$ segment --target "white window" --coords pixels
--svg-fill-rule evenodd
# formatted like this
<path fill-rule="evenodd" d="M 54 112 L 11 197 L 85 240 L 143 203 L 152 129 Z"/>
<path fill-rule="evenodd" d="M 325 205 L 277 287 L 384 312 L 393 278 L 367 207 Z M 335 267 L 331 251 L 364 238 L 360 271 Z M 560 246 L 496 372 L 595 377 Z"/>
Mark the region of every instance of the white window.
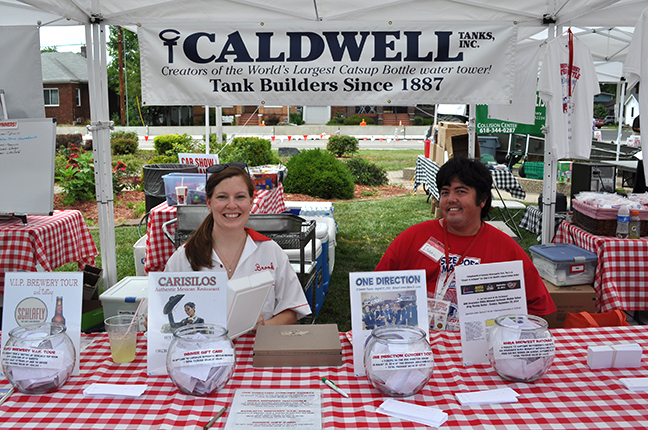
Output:
<path fill-rule="evenodd" d="M 81 106 L 81 93 L 80 88 L 77 88 L 76 91 L 76 106 L 79 107 Z"/>
<path fill-rule="evenodd" d="M 44 102 L 45 106 L 59 106 L 59 90 L 56 88 L 45 88 L 44 91 Z"/>

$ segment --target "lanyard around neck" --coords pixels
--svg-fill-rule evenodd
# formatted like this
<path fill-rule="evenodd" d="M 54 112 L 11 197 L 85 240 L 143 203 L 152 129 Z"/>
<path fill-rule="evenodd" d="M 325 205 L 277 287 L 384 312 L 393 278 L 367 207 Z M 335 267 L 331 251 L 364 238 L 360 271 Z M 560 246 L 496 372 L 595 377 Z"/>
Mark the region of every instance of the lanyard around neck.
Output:
<path fill-rule="evenodd" d="M 473 248 L 477 242 L 483 230 L 483 221 L 480 225 L 480 227 L 476 235 L 475 235 L 470 243 L 455 265 L 451 271 L 449 268 L 449 245 L 450 247 L 449 241 L 447 223 L 444 219 L 444 247 L 446 263 L 446 268 L 448 272 L 446 279 L 447 282 L 453 273 L 455 269 L 463 260 Z"/>

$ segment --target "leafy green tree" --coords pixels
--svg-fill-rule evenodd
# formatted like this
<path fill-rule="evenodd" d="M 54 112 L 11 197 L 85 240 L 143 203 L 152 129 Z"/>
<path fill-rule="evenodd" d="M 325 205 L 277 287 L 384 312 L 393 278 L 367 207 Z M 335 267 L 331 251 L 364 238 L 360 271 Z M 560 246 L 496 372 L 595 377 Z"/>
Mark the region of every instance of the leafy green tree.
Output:
<path fill-rule="evenodd" d="M 128 121 L 127 125 L 134 126 L 144 125 L 141 120 L 138 109 L 138 98 L 141 103 L 141 81 L 139 44 L 136 33 L 130 31 L 122 27 L 123 62 L 124 66 L 124 82 L 127 87 L 126 108 L 128 111 L 127 115 Z M 107 44 L 107 48 L 111 61 L 107 69 L 108 83 L 109 88 L 117 94 L 120 94 L 119 75 L 119 54 L 118 27 L 114 26 L 110 26 L 109 40 Z M 147 108 L 142 108 L 143 115 Z M 121 123 L 118 119 L 117 123 Z"/>
<path fill-rule="evenodd" d="M 48 52 L 58 52 L 58 47 L 56 46 L 46 46 L 48 47 L 41 48 L 41 53 Z"/>

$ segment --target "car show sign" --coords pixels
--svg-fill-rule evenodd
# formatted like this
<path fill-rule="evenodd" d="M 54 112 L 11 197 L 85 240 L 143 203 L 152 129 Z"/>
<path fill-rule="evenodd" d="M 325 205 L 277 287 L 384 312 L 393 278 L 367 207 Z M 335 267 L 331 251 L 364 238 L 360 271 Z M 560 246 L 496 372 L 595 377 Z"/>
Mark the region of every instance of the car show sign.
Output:
<path fill-rule="evenodd" d="M 510 100 L 514 79 L 517 28 L 509 23 L 437 22 L 379 22 L 331 22 L 285 22 L 280 24 L 246 23 L 227 26 L 209 23 L 195 24 L 143 25 L 138 31 L 141 52 L 142 96 L 144 105 L 264 105 L 348 105 L 363 104 L 388 105 L 448 103 L 506 103 Z"/>

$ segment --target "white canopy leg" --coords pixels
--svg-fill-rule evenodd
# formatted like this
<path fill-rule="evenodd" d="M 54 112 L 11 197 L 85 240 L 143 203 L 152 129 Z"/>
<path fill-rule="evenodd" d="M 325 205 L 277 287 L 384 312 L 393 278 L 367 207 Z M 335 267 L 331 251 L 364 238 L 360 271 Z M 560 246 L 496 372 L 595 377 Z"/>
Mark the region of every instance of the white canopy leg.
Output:
<path fill-rule="evenodd" d="M 113 127 L 113 123 L 109 120 L 106 45 L 105 25 L 98 22 L 86 25 L 86 41 L 88 45 L 88 75 L 91 109 L 91 125 L 87 129 L 92 132 L 96 190 L 100 233 L 101 255 L 104 283 L 108 288 L 117 283 L 116 256 L 111 156 L 110 131 Z"/>

